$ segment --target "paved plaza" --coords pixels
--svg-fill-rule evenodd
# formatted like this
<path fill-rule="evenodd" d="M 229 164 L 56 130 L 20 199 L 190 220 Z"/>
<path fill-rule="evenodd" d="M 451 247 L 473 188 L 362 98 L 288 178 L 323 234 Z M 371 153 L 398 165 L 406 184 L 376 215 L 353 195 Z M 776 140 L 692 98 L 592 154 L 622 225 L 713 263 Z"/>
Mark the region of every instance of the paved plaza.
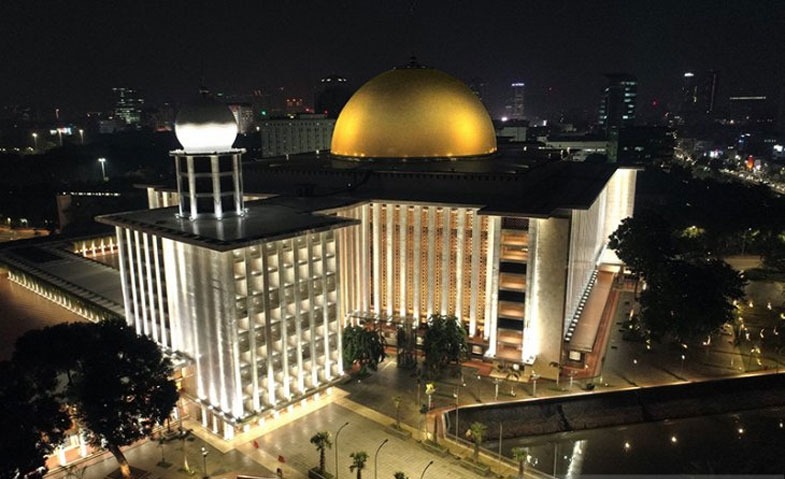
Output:
<path fill-rule="evenodd" d="M 208 475 L 216 479 L 234 479 L 238 475 L 275 478 L 278 467 L 286 478 L 306 478 L 308 470 L 318 464 L 318 453 L 308 439 L 318 431 L 330 431 L 333 435 L 345 422 L 350 423 L 340 434 L 338 442 L 338 477 L 355 477 L 348 469 L 350 452 L 365 451 L 370 456 L 362 475 L 367 478 L 391 478 L 397 470 L 417 479 L 430 461 L 434 461 L 427 471 L 426 478 L 470 478 L 478 476 L 460 466 L 458 457 L 471 455 L 468 447 L 450 444 L 450 455 L 442 457 L 425 450 L 420 444 L 427 419 L 418 409 L 428 401 L 414 371 L 397 368 L 393 354 L 369 377 L 348 379 L 340 387 L 280 414 L 227 444 L 190 422 L 184 424 L 195 431 L 191 440 L 166 443 L 162 448 L 156 441 L 144 441 L 128 449 L 128 459 L 133 466 L 147 472 L 148 479 L 183 479 Z M 462 406 L 492 403 L 498 401 L 528 401 L 561 395 L 589 394 L 587 385 L 592 384 L 595 390 L 643 387 L 743 374 L 748 371 L 777 372 L 782 364 L 779 356 L 767 354 L 757 357 L 742 353 L 751 347 L 745 339 L 737 346 L 730 335 L 717 335 L 711 346 L 695 350 L 666 344 L 647 345 L 643 342 L 623 340 L 624 322 L 634 302 L 631 291 L 619 291 L 611 314 L 604 355 L 598 355 L 599 366 L 595 375 L 580 374 L 573 381 L 563 378 L 560 383 L 540 380 L 537 385 L 524 378 L 519 382 L 495 383 L 489 375 L 492 369 L 491 363 L 474 360 L 463 364 L 462 375 L 448 375 L 437 382 L 431 405 L 435 411 L 453 408 L 457 402 Z M 70 471 L 55 470 L 48 477 L 56 479 L 103 479 L 118 467 L 111 455 L 106 454 L 75 465 Z M 399 394 L 402 399 L 400 417 L 404 427 L 413 434 L 406 441 L 390 434 L 386 428 L 395 422 L 396 408 L 393 398 Z M 482 457 L 497 476 L 509 476 L 515 473 L 511 463 L 490 452 Z M 335 449 L 329 449 L 325 458 L 328 472 L 335 473 Z M 374 467 L 374 451 L 387 439 L 378 456 L 378 473 Z M 536 470 L 527 468 L 527 477 L 543 477 Z M 190 474 L 182 468 L 185 457 L 191 470 Z M 203 446 L 208 453 L 205 459 L 200 452 Z M 162 453 L 167 464 L 161 464 Z"/>

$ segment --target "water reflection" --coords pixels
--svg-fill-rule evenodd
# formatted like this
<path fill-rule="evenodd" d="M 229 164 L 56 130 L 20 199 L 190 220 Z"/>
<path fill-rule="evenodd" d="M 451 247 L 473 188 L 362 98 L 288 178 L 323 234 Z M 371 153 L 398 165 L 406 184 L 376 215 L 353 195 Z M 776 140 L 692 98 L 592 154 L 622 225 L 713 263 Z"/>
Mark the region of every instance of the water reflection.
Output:
<path fill-rule="evenodd" d="M 702 417 L 534 437 L 504 440 L 502 449 L 507 457 L 511 457 L 511 448 L 520 446 L 528 447 L 537 469 L 561 478 L 576 478 L 583 474 L 677 474 L 681 473 L 696 474 L 726 473 L 731 474 L 755 473 L 780 474 L 785 468 L 785 456 L 781 452 L 785 446 L 785 408 L 779 407 L 723 415 Z M 497 443 L 486 445 L 490 449 L 499 448 Z"/>

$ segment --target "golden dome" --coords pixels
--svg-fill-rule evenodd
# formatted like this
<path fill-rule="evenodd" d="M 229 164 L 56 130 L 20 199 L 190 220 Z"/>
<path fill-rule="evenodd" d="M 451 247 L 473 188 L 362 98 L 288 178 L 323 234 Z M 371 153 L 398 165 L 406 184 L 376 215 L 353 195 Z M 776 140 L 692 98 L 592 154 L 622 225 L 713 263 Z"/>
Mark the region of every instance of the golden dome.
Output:
<path fill-rule="evenodd" d="M 350 98 L 337 119 L 332 138 L 332 155 L 357 158 L 449 158 L 487 155 L 496 152 L 496 141 L 494 127 L 486 110 L 475 94 L 462 82 L 443 72 L 430 68 L 411 66 L 385 72 L 368 81 Z"/>

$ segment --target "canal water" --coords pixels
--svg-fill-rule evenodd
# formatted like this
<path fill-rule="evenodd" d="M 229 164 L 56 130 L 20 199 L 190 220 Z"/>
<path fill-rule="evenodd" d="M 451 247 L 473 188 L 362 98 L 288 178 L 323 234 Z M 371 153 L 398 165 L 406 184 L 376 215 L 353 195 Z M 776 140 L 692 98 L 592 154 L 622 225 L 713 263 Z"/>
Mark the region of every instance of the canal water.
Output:
<path fill-rule="evenodd" d="M 539 470 L 563 478 L 576 478 L 583 474 L 781 474 L 785 469 L 785 408 L 779 407 L 737 413 L 675 420 L 514 439 L 505 439 L 502 444 L 502 454 L 511 458 L 511 449 L 520 446 L 527 447 L 530 455 L 530 465 Z M 498 451 L 498 442 L 487 441 L 484 445 L 490 451 Z M 495 432 L 489 430 L 486 437 L 492 438 Z"/>
<path fill-rule="evenodd" d="M 87 321 L 84 318 L 9 280 L 7 270 L 0 268 L 0 360 L 7 360 L 12 357 L 15 340 L 28 330 L 41 328 L 63 322 Z"/>

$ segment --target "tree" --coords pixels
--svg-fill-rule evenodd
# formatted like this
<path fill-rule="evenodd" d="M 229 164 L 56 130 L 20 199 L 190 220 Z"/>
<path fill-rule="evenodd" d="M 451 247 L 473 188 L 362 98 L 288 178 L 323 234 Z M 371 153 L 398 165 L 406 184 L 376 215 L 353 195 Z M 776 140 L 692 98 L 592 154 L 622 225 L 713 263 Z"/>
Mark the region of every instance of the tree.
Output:
<path fill-rule="evenodd" d="M 0 366 L 0 452 L 0 479 L 11 479 L 25 476 L 30 473 L 45 467 L 45 457 L 53 452 L 56 446 L 63 441 L 65 434 L 71 423 L 67 414 L 50 392 L 54 380 L 53 376 L 42 382 L 25 375 L 15 364 L 8 361 L 1 361 Z"/>
<path fill-rule="evenodd" d="M 343 353 L 344 365 L 358 363 L 361 367 L 360 372 L 361 376 L 367 374 L 367 368 L 376 371 L 379 364 L 386 358 L 386 354 L 385 350 L 386 342 L 380 331 L 376 330 L 368 329 L 362 326 L 350 326 L 344 329 L 343 336 Z"/>
<path fill-rule="evenodd" d="M 514 447 L 511 451 L 513 459 L 517 462 L 518 468 L 517 479 L 524 479 L 525 471 L 525 466 L 529 456 L 528 452 L 528 448 L 522 447 Z"/>
<path fill-rule="evenodd" d="M 325 455 L 326 449 L 331 448 L 332 444 L 330 433 L 326 431 L 321 431 L 313 435 L 310 439 L 310 443 L 314 445 L 319 453 L 319 473 L 324 475 L 325 471 Z"/>
<path fill-rule="evenodd" d="M 642 277 L 647 278 L 664 261 L 673 257 L 676 251 L 671 226 L 660 216 L 650 210 L 644 210 L 631 217 L 625 218 L 615 232 L 610 236 L 608 245 L 627 266 L 638 279 Z"/>
<path fill-rule="evenodd" d="M 467 331 L 459 320 L 453 316 L 433 315 L 429 317 L 423 343 L 423 350 L 425 357 L 424 366 L 429 375 L 439 375 L 449 363 L 459 364 L 468 357 Z"/>
<path fill-rule="evenodd" d="M 17 344 L 14 359 L 38 371 L 52 369 L 67 376 L 68 381 L 58 386 L 63 389 L 62 400 L 72 414 L 72 419 L 85 430 L 85 438 L 90 445 L 97 448 L 105 447 L 116 457 L 124 478 L 131 478 L 130 466 L 120 448 L 151 435 L 153 427 L 164 422 L 175 406 L 178 396 L 175 383 L 171 378 L 172 372 L 171 360 L 163 356 L 157 345 L 148 338 L 138 335 L 119 318 L 95 323 L 78 323 L 49 328 L 33 334 L 33 339 L 23 337 Z M 79 350 L 69 350 L 62 365 L 55 358 L 46 355 L 36 356 L 36 352 L 50 346 L 53 350 L 66 351 L 70 345 L 61 343 L 75 337 L 79 339 Z"/>
<path fill-rule="evenodd" d="M 727 264 L 718 260 L 707 260 L 693 261 L 673 260 L 662 263 L 659 268 L 648 280 L 648 287 L 641 295 L 641 322 L 652 337 L 659 340 L 670 334 L 680 341 L 687 341 L 705 337 L 715 331 L 725 323 L 735 319 L 735 308 L 732 301 L 743 298 L 744 280 Z"/>
<path fill-rule="evenodd" d="M 470 426 L 468 433 L 474 444 L 473 449 L 473 460 L 475 463 L 479 461 L 479 450 L 485 433 L 488 427 L 484 424 L 479 422 L 473 422 Z"/>
<path fill-rule="evenodd" d="M 350 454 L 353 463 L 349 466 L 350 472 L 357 471 L 356 479 L 362 479 L 362 475 L 361 472 L 365 467 L 368 458 L 368 454 L 364 451 L 358 451 Z"/>

